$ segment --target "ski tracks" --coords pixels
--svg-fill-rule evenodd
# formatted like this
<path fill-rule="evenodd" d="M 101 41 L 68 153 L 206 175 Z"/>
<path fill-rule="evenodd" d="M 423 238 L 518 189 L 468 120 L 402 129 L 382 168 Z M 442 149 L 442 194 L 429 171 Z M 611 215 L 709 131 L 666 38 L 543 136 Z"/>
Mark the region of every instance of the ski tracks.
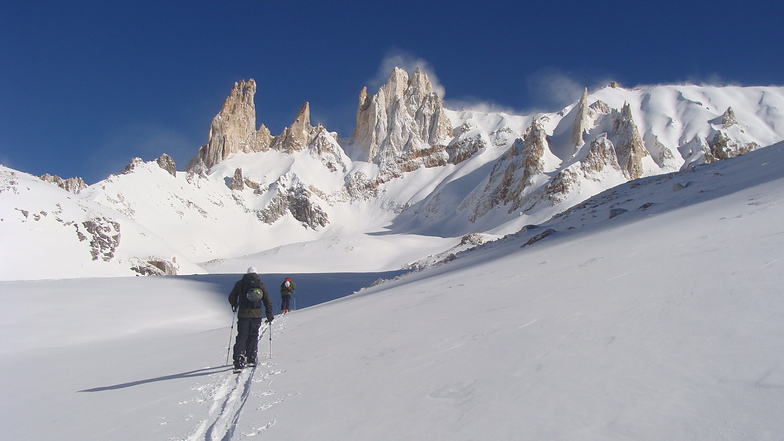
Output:
<path fill-rule="evenodd" d="M 210 408 L 206 418 L 202 419 L 192 434 L 182 440 L 193 441 L 224 441 L 255 436 L 275 425 L 276 419 L 264 418 L 264 412 L 283 402 L 282 398 L 271 401 L 264 401 L 276 396 L 277 392 L 268 388 L 272 385 L 273 376 L 286 372 L 278 369 L 272 359 L 267 359 L 253 368 L 246 369 L 236 375 L 229 371 L 211 375 L 211 378 L 218 381 L 200 386 L 193 389 L 209 396 L 206 400 L 197 399 L 196 402 L 209 403 Z M 273 341 L 285 328 L 285 319 L 278 319 L 274 330 Z M 244 415 L 246 423 L 251 423 L 251 428 L 238 432 L 238 424 Z M 265 333 L 260 336 L 259 357 L 262 357 L 265 342 L 269 335 Z M 259 398 L 260 406 L 245 409 L 250 397 Z M 264 392 L 258 392 L 258 388 L 264 388 Z M 269 357 L 269 352 L 263 356 Z"/>

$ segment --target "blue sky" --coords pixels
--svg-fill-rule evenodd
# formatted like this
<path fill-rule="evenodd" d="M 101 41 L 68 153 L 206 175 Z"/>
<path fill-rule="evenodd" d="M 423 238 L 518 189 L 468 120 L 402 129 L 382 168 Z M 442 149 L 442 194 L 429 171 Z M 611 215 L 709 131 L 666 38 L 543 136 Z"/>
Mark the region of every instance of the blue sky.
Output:
<path fill-rule="evenodd" d="M 578 99 L 582 87 L 595 88 L 613 79 L 625 86 L 682 82 L 754 85 L 781 85 L 784 70 L 783 3 L 770 1 L 660 1 L 436 2 L 399 0 L 394 2 L 301 2 L 234 0 L 190 2 L 137 0 L 131 2 L 77 1 L 5 1 L 0 7 L 0 163 L 27 173 L 82 177 L 90 184 L 120 171 L 135 155 L 150 161 L 165 152 L 174 157 L 180 170 L 206 140 L 210 123 L 235 81 L 251 78 L 257 80 L 257 124 L 265 123 L 275 135 L 291 123 L 301 103 L 311 102 L 312 120 L 345 137 L 352 133 L 358 93 L 365 85 L 374 94 L 395 63 L 409 69 L 420 64 L 445 91 L 444 100 L 450 108 L 481 103 L 521 113 L 536 109 L 552 111 Z"/>

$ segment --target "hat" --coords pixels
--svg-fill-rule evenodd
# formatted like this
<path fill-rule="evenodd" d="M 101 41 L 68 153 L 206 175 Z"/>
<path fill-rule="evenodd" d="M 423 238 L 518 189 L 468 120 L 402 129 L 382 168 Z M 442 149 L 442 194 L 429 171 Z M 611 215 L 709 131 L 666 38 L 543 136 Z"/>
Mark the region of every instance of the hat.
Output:
<path fill-rule="evenodd" d="M 248 268 L 247 273 L 252 273 L 257 274 L 257 271 L 255 267 L 252 266 Z"/>

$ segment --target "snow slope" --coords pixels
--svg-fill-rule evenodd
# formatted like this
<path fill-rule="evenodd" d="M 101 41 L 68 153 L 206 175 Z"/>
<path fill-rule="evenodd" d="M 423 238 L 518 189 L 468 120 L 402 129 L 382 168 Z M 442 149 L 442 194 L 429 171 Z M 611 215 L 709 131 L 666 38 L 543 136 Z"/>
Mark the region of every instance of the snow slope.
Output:
<path fill-rule="evenodd" d="M 131 270 L 131 266 L 147 266 L 149 261 L 168 261 L 182 274 L 204 273 L 204 270 L 158 235 L 127 216 L 109 207 L 71 193 L 31 175 L 19 172 L 0 165 L 0 263 L 0 280 L 35 279 L 57 279 L 84 276 L 130 276 L 138 274 Z"/>
<path fill-rule="evenodd" d="M 784 431 L 781 415 L 784 398 L 784 307 L 781 250 L 784 243 L 784 143 L 683 173 L 634 181 L 591 199 L 549 222 L 462 254 L 450 262 L 277 318 L 261 339 L 261 352 L 269 357 L 255 370 L 233 376 L 224 364 L 232 317 L 224 298 L 236 276 L 208 276 L 0 282 L 2 347 L 0 351 L 0 386 L 4 392 L 0 415 L 3 438 L 18 440 L 60 439 L 65 440 L 413 439 L 638 440 L 687 439 L 722 440 L 778 440 Z M 297 294 L 303 300 L 328 285 L 334 298 L 355 291 L 357 278 L 326 274 L 313 275 Z M 261 275 L 272 288 L 282 275 Z"/>

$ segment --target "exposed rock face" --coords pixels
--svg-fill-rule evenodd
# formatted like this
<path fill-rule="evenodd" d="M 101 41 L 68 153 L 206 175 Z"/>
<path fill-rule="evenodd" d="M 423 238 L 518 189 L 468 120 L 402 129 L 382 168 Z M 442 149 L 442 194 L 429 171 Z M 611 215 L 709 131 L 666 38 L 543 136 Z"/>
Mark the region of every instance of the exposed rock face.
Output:
<path fill-rule="evenodd" d="M 142 158 L 138 157 L 133 157 L 130 161 L 128 165 L 123 169 L 122 174 L 128 174 L 130 173 L 139 166 L 144 164 L 144 162 Z"/>
<path fill-rule="evenodd" d="M 410 78 L 407 72 L 399 68 L 395 68 L 386 83 L 381 87 L 376 95 L 369 95 L 366 87 L 361 91 L 356 116 L 356 126 L 353 133 L 353 144 L 363 153 L 359 159 L 379 164 L 410 163 L 402 169 L 425 167 L 444 164 L 448 159 L 448 155 L 443 151 L 452 137 L 452 126 L 443 108 L 441 100 L 435 92 L 426 74 L 417 68 Z M 422 159 L 426 156 L 435 156 L 430 159 Z"/>
<path fill-rule="evenodd" d="M 257 133 L 255 129 L 256 116 L 254 100 L 256 85 L 254 79 L 235 83 L 229 98 L 227 97 L 220 112 L 215 116 L 211 124 L 207 144 L 201 147 L 196 155 L 188 164 L 186 169 L 190 171 L 204 172 L 230 155 L 239 152 L 254 152 L 259 151 L 269 147 L 269 130 L 262 126 Z"/>
<path fill-rule="evenodd" d="M 737 124 L 737 122 L 734 111 L 733 111 L 732 107 L 728 107 L 728 108 L 725 112 L 722 117 L 722 125 L 723 125 L 725 129 Z"/>
<path fill-rule="evenodd" d="M 172 275 L 178 274 L 178 267 L 175 261 L 171 261 L 159 258 L 151 257 L 149 260 L 143 261 L 136 265 L 131 267 L 131 269 L 141 275 L 149 276 Z"/>
<path fill-rule="evenodd" d="M 87 233 L 91 236 L 90 243 L 91 254 L 94 261 L 100 259 L 107 262 L 114 258 L 116 249 L 120 241 L 120 223 L 104 217 L 97 217 L 90 220 L 82 222 L 82 226 L 86 231 L 87 235 L 81 232 L 79 226 L 76 226 L 77 230 L 77 234 L 81 240 L 88 240 Z"/>
<path fill-rule="evenodd" d="M 511 205 L 507 212 L 512 213 L 524 204 L 526 189 L 532 184 L 535 177 L 543 173 L 545 168 L 544 157 L 549 148 L 546 132 L 540 121 L 534 120 L 527 130 L 523 139 L 516 140 L 512 147 L 496 162 L 482 193 L 484 195 L 477 204 L 470 219 L 474 222 L 498 205 Z"/>
<path fill-rule="evenodd" d="M 322 162 L 330 171 L 335 172 L 339 171 L 344 173 L 348 171 L 348 164 L 349 160 L 345 153 L 338 143 L 336 134 L 328 132 L 320 123 L 311 132 L 312 136 L 309 141 L 309 149 L 320 158 Z"/>
<path fill-rule="evenodd" d="M 572 133 L 572 144 L 575 146 L 580 146 L 584 144 L 584 135 L 587 134 L 590 129 L 590 109 L 587 102 L 588 100 L 588 90 L 586 87 L 578 103 L 576 115 Z"/>
<path fill-rule="evenodd" d="M 616 147 L 616 150 L 620 167 L 626 177 L 631 180 L 640 178 L 644 171 L 642 161 L 644 157 L 649 156 L 637 127 L 632 119 L 631 106 L 625 102 L 620 112 L 613 111 L 613 125 L 611 138 Z"/>
<path fill-rule="evenodd" d="M 279 219 L 289 213 L 304 226 L 314 229 L 328 225 L 329 221 L 327 213 L 314 202 L 313 191 L 307 187 L 296 178 L 295 181 L 290 185 L 284 180 L 278 183 L 278 191 L 275 195 L 272 200 L 264 209 L 257 212 L 258 218 L 264 222 L 271 224 Z"/>
<path fill-rule="evenodd" d="M 591 143 L 590 149 L 586 157 L 581 163 L 581 167 L 585 177 L 595 180 L 601 180 L 601 174 L 607 167 L 620 171 L 621 169 L 617 158 L 615 146 L 605 135 L 595 139 Z"/>
<path fill-rule="evenodd" d="M 718 130 L 715 134 L 710 143 L 709 151 L 705 152 L 706 162 L 710 163 L 730 158 L 744 154 L 754 150 L 759 147 L 756 143 L 746 143 L 735 141 L 727 134 L 725 130 Z"/>
<path fill-rule="evenodd" d="M 289 206 L 289 211 L 295 219 L 313 229 L 319 227 L 323 227 L 329 224 L 329 220 L 326 212 L 317 205 L 313 200 L 311 191 L 303 186 L 295 188 L 290 194 L 288 202 Z"/>
<path fill-rule="evenodd" d="M 545 151 L 549 150 L 549 144 L 547 140 L 547 134 L 540 121 L 534 120 L 525 135 L 522 153 L 522 161 L 523 177 L 519 186 L 521 192 L 530 182 L 532 177 L 544 172 L 544 157 Z"/>
<path fill-rule="evenodd" d="M 579 190 L 581 186 L 582 176 L 577 165 L 573 165 L 562 170 L 555 175 L 549 183 L 544 187 L 544 194 L 546 199 L 554 203 L 559 203 L 567 199 L 570 194 Z"/>
<path fill-rule="evenodd" d="M 474 208 L 470 220 L 474 222 L 486 214 L 494 207 L 507 201 L 513 184 L 519 155 L 521 157 L 522 140 L 517 140 L 515 144 L 504 153 L 495 164 L 487 182 L 480 196 L 480 200 Z"/>
<path fill-rule="evenodd" d="M 588 179 L 599 182 L 605 179 L 607 169 L 622 172 L 618 162 L 615 147 L 611 141 L 604 134 L 592 141 L 586 157 L 581 161 L 570 166 L 558 172 L 544 188 L 544 194 L 547 200 L 553 203 L 560 203 L 567 199 L 569 195 L 579 190 L 584 179 Z"/>
<path fill-rule="evenodd" d="M 744 127 L 737 121 L 733 107 L 728 107 L 721 117 L 720 122 L 721 126 L 718 126 L 718 120 L 710 121 L 712 129 L 707 136 L 697 134 L 688 142 L 682 145 L 678 149 L 686 160 L 680 169 L 687 169 L 703 163 L 711 163 L 741 155 L 753 151 L 761 146 L 749 137 Z"/>
<path fill-rule="evenodd" d="M 230 185 L 230 189 L 240 191 L 244 189 L 245 185 L 243 177 L 241 168 L 236 168 L 232 179 Z"/>
<path fill-rule="evenodd" d="M 273 142 L 271 148 L 277 150 L 284 152 L 292 152 L 304 150 L 308 145 L 312 134 L 314 130 L 310 123 L 310 109 L 309 102 L 305 102 L 300 108 L 293 123 L 282 132 Z"/>
<path fill-rule="evenodd" d="M 39 177 L 42 180 L 56 185 L 65 190 L 70 192 L 74 194 L 78 194 L 82 190 L 88 186 L 86 184 L 81 177 L 74 177 L 66 179 L 63 179 L 56 175 L 51 175 L 47 173 Z"/>
<path fill-rule="evenodd" d="M 171 175 L 176 177 L 176 165 L 174 160 L 169 155 L 164 153 L 156 160 L 157 164 L 163 169 L 167 171 Z"/>
<path fill-rule="evenodd" d="M 448 155 L 448 161 L 452 164 L 458 164 L 468 159 L 481 150 L 487 147 L 487 142 L 480 131 L 476 130 L 465 122 L 461 127 L 455 129 L 456 135 L 452 141 L 447 147 L 446 151 Z"/>

